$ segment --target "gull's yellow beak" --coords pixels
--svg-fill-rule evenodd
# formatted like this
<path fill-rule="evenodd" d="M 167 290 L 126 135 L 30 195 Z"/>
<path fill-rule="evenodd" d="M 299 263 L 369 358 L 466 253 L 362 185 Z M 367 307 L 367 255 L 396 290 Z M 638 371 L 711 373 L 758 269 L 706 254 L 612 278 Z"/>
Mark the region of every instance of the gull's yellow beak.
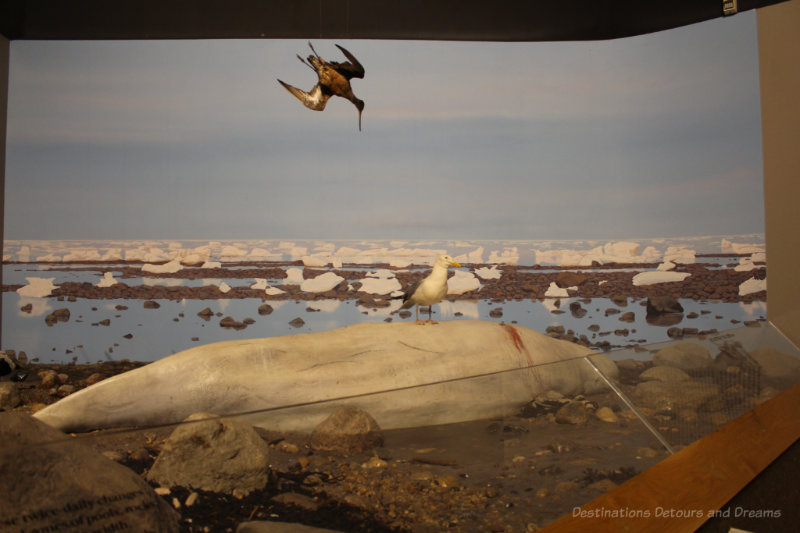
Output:
<path fill-rule="evenodd" d="M 460 267 L 462 266 L 458 263 L 454 261 L 455 262 L 451 262 L 450 265 L 454 267 Z"/>

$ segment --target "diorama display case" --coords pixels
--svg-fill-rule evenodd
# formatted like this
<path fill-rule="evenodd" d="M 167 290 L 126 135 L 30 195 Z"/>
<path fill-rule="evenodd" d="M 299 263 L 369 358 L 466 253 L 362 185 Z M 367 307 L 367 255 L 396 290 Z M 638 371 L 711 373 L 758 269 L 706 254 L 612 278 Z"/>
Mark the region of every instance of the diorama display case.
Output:
<path fill-rule="evenodd" d="M 781 530 L 795 511 L 781 501 L 772 509 L 725 505 L 800 437 L 800 305 L 800 283 L 795 266 L 800 259 L 798 155 L 795 142 L 800 134 L 800 76 L 796 68 L 800 53 L 800 6 L 799 2 L 684 2 L 670 8 L 638 2 L 573 3 L 567 8 L 558 2 L 460 3 L 456 9 L 451 2 L 339 2 L 244 2 L 236 9 L 221 1 L 189 7 L 180 2 L 123 3 L 110 12 L 102 3 L 44 5 L 33 1 L 4 2 L 0 10 L 3 38 L 0 42 L 0 74 L 8 71 L 9 39 L 288 38 L 292 37 L 495 40 L 561 40 L 613 38 L 671 28 L 758 7 L 767 256 L 769 260 L 769 321 L 735 329 L 602 354 L 616 363 L 618 375 L 608 375 L 590 354 L 576 362 L 597 375 L 601 388 L 587 395 L 536 394 L 529 404 L 503 417 L 422 428 L 385 430 L 383 444 L 365 454 L 351 456 L 331 454 L 318 463 L 281 442 L 306 450 L 308 435 L 265 435 L 274 451 L 273 467 L 285 485 L 295 484 L 308 498 L 323 496 L 364 512 L 365 528 L 383 529 L 493 531 L 584 531 L 593 530 L 686 531 L 710 524 L 768 524 L 771 530 Z M 143 450 L 175 429 L 170 426 L 78 435 L 40 444 L 51 447 L 78 441 L 112 455 L 122 445 L 138 442 Z M 19 463 L 34 446 L 2 447 L 3 462 Z M 535 367 L 509 370 L 501 379 L 537 379 Z M 231 505 L 250 505 L 251 514 L 240 521 L 256 519 L 265 511 L 243 497 Z M 327 495 L 325 476 L 337 476 L 339 493 Z M 8 82 L 0 85 L 0 101 L 4 126 Z M 375 391 L 388 398 L 408 391 Z M 185 493 L 169 496 L 185 506 Z M 464 382 L 485 380 L 486 376 L 466 376 Z M 336 402 L 358 405 L 359 397 Z"/>

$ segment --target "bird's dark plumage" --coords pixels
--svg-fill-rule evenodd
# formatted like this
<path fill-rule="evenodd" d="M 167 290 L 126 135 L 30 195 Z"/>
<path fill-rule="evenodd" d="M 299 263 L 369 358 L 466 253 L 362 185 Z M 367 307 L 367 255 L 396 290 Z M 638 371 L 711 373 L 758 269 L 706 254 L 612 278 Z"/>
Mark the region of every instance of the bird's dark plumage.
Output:
<path fill-rule="evenodd" d="M 361 130 L 361 114 L 364 108 L 364 102 L 355 96 L 349 81 L 354 78 L 363 78 L 365 74 L 365 69 L 360 63 L 349 51 L 337 44 L 336 45 L 349 61 L 341 63 L 323 60 L 314 50 L 313 45 L 309 42 L 313 54 L 304 59 L 298 55 L 301 62 L 315 71 L 318 77 L 318 82 L 311 90 L 307 92 L 292 86 L 278 79 L 279 83 L 308 108 L 317 111 L 323 111 L 331 96 L 339 96 L 352 102 L 358 110 L 359 116 L 359 130 Z"/>

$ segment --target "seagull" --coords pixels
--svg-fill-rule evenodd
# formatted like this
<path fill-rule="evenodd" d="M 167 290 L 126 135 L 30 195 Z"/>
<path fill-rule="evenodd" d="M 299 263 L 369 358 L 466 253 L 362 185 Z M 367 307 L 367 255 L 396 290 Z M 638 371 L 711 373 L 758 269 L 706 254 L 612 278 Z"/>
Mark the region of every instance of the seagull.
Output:
<path fill-rule="evenodd" d="M 300 55 L 296 55 L 303 64 L 315 71 L 318 77 L 318 83 L 307 93 L 278 79 L 279 83 L 308 108 L 317 111 L 324 110 L 327 102 L 331 96 L 339 96 L 352 102 L 358 110 L 359 118 L 359 131 L 361 131 L 361 114 L 364 108 L 364 102 L 356 97 L 353 92 L 350 83 L 351 78 L 363 78 L 365 74 L 364 68 L 352 54 L 340 45 L 336 45 L 349 61 L 342 63 L 326 61 L 319 56 L 310 41 L 308 43 L 314 55 L 309 55 L 305 61 Z"/>
<path fill-rule="evenodd" d="M 437 258 L 429 275 L 423 279 L 416 282 L 407 288 L 403 296 L 403 303 L 400 309 L 407 309 L 416 304 L 416 324 L 425 324 L 425 322 L 419 320 L 419 305 L 424 305 L 429 306 L 429 316 L 428 323 L 435 324 L 431 319 L 432 309 L 432 305 L 441 301 L 445 296 L 447 292 L 447 284 L 448 270 L 449 266 L 458 267 L 462 266 L 453 260 L 449 255 L 440 255 Z"/>

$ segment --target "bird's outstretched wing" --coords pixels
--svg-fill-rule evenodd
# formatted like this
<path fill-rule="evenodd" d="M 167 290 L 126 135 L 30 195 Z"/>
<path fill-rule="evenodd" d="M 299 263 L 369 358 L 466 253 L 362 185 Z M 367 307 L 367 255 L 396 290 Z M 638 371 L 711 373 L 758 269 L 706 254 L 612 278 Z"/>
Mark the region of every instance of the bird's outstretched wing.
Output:
<path fill-rule="evenodd" d="M 334 69 L 347 79 L 358 78 L 364 78 L 365 74 L 365 69 L 357 59 L 348 50 L 337 44 L 336 45 L 349 61 L 342 63 L 329 62 L 329 64 L 334 65 Z"/>
<path fill-rule="evenodd" d="M 322 89 L 319 83 L 314 86 L 310 92 L 303 91 L 278 79 L 279 83 L 306 106 L 310 109 L 318 111 L 323 111 L 330 96 L 331 95 L 325 93 Z"/>

